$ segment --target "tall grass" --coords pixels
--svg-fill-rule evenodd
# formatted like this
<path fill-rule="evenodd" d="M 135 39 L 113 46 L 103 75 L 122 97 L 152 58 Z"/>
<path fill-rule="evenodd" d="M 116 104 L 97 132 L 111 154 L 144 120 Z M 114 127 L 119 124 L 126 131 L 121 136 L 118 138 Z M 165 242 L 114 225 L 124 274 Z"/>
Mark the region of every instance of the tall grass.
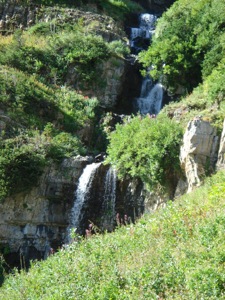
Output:
<path fill-rule="evenodd" d="M 114 233 L 98 235 L 80 242 L 76 241 L 63 249 L 43 262 L 34 263 L 29 272 L 21 272 L 21 274 L 10 275 L 0 290 L 0 299 L 94 299 L 205 299 L 225 299 L 225 269 L 224 265 L 225 259 L 224 250 L 225 242 L 224 238 L 225 222 L 224 212 L 225 208 L 225 173 L 219 173 L 210 179 L 203 186 L 192 193 L 168 204 L 167 207 L 153 214 L 144 216 L 137 224 L 119 228 Z"/>

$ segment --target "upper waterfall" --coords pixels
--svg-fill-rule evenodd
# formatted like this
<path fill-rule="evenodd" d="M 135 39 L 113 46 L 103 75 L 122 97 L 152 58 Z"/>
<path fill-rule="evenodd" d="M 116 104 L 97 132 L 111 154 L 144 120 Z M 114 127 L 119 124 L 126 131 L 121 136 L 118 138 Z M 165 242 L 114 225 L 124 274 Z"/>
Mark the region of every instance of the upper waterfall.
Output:
<path fill-rule="evenodd" d="M 146 13 L 144 13 L 139 15 L 139 27 L 132 27 L 130 30 L 130 44 L 131 50 L 134 54 L 138 54 L 141 50 L 146 49 L 149 45 L 151 39 L 155 29 L 155 25 L 157 18 L 155 15 Z"/>
<path fill-rule="evenodd" d="M 141 114 L 145 114 L 156 115 L 158 114 L 162 106 L 163 98 L 163 87 L 161 83 L 157 82 L 156 83 L 148 76 L 143 78 L 140 96 L 134 100 L 134 107 L 135 111 L 139 111 Z M 130 39 L 130 43 L 131 49 L 134 54 L 138 54 L 141 51 L 146 49 L 149 47 L 152 36 L 154 33 L 157 16 L 152 14 L 144 13 L 139 16 L 139 28 L 131 28 Z"/>

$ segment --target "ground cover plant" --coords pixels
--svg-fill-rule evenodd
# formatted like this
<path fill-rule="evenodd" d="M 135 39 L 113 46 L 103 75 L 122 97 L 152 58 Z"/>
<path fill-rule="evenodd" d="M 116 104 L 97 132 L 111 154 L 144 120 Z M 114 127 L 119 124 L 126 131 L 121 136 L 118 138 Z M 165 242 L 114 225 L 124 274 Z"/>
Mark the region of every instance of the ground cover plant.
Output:
<path fill-rule="evenodd" d="M 224 265 L 224 240 L 225 220 L 224 216 L 225 202 L 225 174 L 220 172 L 207 180 L 203 186 L 173 202 L 168 203 L 167 207 L 160 210 L 153 214 L 146 214 L 135 224 L 120 227 L 113 233 L 98 234 L 87 239 L 75 237 L 74 243 L 65 247 L 45 261 L 34 263 L 28 272 L 23 271 L 19 274 L 15 271 L 15 275 L 9 275 L 0 291 L 1 299 L 91 299 L 207 299 L 224 299 L 225 293 L 224 279 L 225 274 Z"/>

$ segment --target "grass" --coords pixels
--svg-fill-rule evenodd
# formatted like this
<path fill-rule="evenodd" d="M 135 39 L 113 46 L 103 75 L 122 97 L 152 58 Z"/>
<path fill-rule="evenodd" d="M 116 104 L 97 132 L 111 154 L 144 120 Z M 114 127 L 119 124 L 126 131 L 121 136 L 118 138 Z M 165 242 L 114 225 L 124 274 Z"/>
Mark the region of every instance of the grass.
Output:
<path fill-rule="evenodd" d="M 224 299 L 225 295 L 225 267 L 224 242 L 225 219 L 224 215 L 225 207 L 225 173 L 220 173 L 208 179 L 204 186 L 187 195 L 168 204 L 166 208 L 160 210 L 153 214 L 143 216 L 137 224 L 120 227 L 112 234 L 107 233 L 87 239 L 77 240 L 43 262 L 35 262 L 29 272 L 16 273 L 8 277 L 0 291 L 0 299 L 82 299 L 193 299 Z"/>

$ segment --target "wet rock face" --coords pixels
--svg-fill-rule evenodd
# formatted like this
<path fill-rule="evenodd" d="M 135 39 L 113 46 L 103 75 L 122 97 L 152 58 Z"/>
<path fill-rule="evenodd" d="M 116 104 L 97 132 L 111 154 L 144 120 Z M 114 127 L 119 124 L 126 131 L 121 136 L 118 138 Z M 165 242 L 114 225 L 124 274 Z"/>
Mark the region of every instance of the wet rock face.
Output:
<path fill-rule="evenodd" d="M 211 126 L 209 122 L 204 121 L 200 119 L 196 119 L 189 122 L 185 133 L 183 139 L 183 144 L 181 148 L 180 156 L 181 166 L 186 176 L 188 185 L 188 192 L 190 192 L 194 187 L 199 186 L 203 177 L 210 174 L 214 169 L 217 158 L 218 142 L 218 137 L 216 131 L 216 129 Z"/>
<path fill-rule="evenodd" d="M 115 108 L 116 112 L 130 114 L 135 112 L 134 108 L 131 102 L 131 99 L 133 99 L 137 98 L 140 94 L 141 89 L 142 77 L 140 73 L 140 67 L 137 63 L 133 62 L 132 63 L 132 58 L 131 56 L 130 61 L 127 61 L 124 67 L 124 71 L 121 77 L 121 84 L 119 88 L 118 89 L 118 95 L 117 102 Z"/>
<path fill-rule="evenodd" d="M 0 206 L 0 249 L 7 253 L 6 258 L 8 263 L 13 266 L 20 264 L 21 257 L 28 267 L 28 259 L 38 259 L 47 257 L 51 248 L 56 249 L 63 244 L 66 233 L 66 229 L 68 225 L 70 211 L 73 204 L 74 194 L 75 187 L 84 167 L 89 161 L 88 157 L 79 157 L 64 160 L 60 166 L 51 166 L 40 179 L 39 185 L 26 194 L 22 193 L 6 199 Z"/>
<path fill-rule="evenodd" d="M 84 93 L 90 97 L 97 97 L 100 103 L 100 106 L 106 109 L 112 109 L 117 105 L 118 101 L 118 96 L 120 92 L 123 88 L 123 82 L 122 78 L 124 77 L 125 67 L 125 63 L 122 59 L 114 57 L 106 61 L 101 63 L 98 67 L 99 71 L 99 77 L 98 79 L 100 83 L 95 86 L 95 88 L 85 89 Z"/>

